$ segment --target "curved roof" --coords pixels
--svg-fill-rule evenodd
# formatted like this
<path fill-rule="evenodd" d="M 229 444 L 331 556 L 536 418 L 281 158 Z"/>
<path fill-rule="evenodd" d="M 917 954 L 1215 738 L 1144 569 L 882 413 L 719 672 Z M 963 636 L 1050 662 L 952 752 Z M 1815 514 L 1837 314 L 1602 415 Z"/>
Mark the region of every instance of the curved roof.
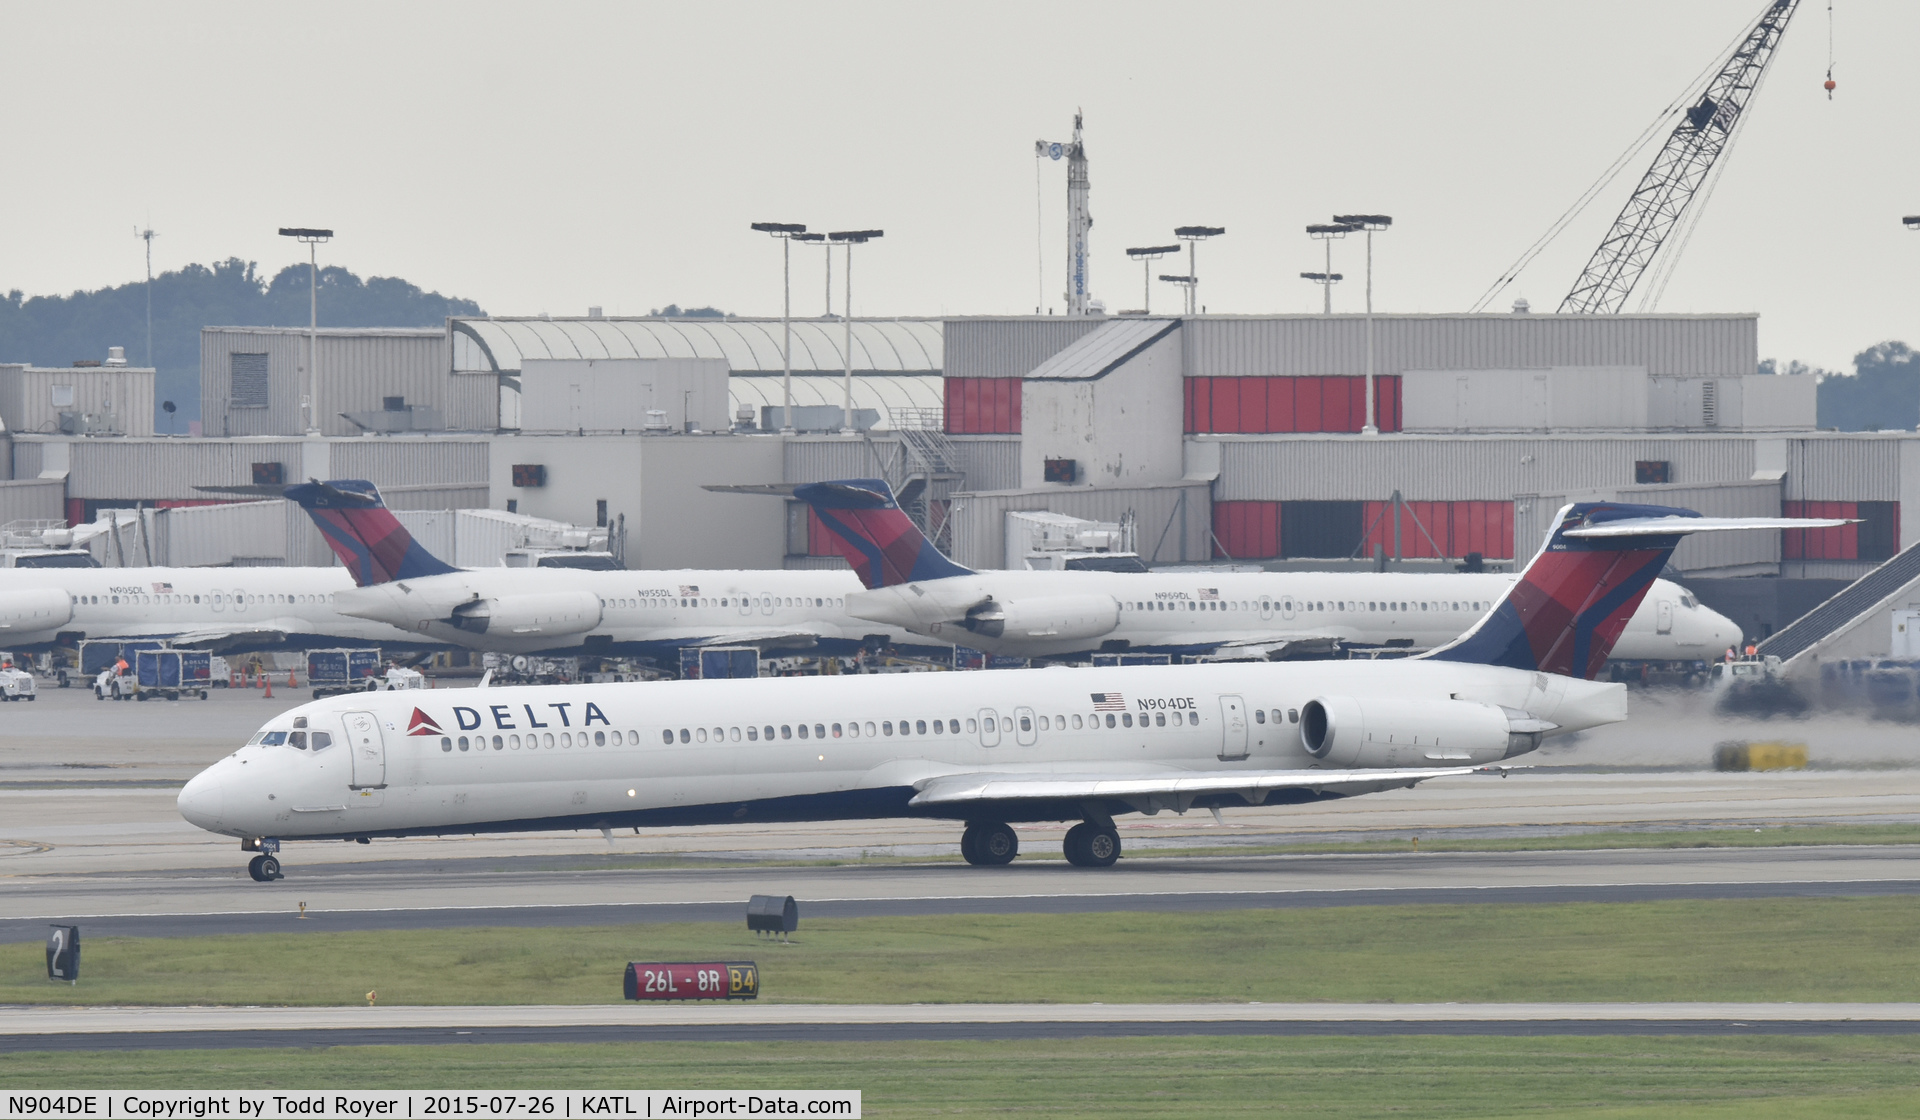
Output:
<path fill-rule="evenodd" d="M 457 318 L 450 320 L 456 373 L 519 373 L 524 358 L 587 359 L 658 358 L 723 358 L 734 373 L 778 373 L 782 371 L 782 328 L 780 320 L 675 318 L 617 319 Z M 855 320 L 852 324 L 852 367 L 858 373 L 940 374 L 943 360 L 943 324 L 937 320 Z M 847 328 L 840 320 L 792 320 L 792 369 L 797 372 L 835 372 L 843 370 L 842 346 Z"/>

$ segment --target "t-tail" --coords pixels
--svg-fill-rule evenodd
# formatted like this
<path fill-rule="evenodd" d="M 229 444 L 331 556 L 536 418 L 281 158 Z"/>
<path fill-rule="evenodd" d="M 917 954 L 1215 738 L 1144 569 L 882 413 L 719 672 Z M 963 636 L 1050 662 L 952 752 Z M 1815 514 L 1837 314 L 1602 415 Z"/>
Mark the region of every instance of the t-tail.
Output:
<path fill-rule="evenodd" d="M 1604 666 L 1619 636 L 1684 535 L 1706 531 L 1827 527 L 1847 523 L 1836 519 L 1760 518 L 1709 518 L 1687 509 L 1606 502 L 1585 502 L 1563 506 L 1544 544 L 1503 599 L 1461 638 L 1421 656 L 1435 660 L 1484 664 L 1595 679 Z"/>
<path fill-rule="evenodd" d="M 792 495 L 808 503 L 820 523 L 827 529 L 837 552 L 847 560 L 867 588 L 876 589 L 927 580 L 973 575 L 972 571 L 956 564 L 940 553 L 899 506 L 888 483 L 877 479 L 853 479 L 798 485 Z"/>
<path fill-rule="evenodd" d="M 325 482 L 312 481 L 287 487 L 284 494 L 308 513 L 336 555 L 350 571 L 357 586 L 363 587 L 403 579 L 444 574 L 459 571 L 437 559 L 419 544 L 386 506 L 374 484 L 365 480 L 334 480 Z"/>

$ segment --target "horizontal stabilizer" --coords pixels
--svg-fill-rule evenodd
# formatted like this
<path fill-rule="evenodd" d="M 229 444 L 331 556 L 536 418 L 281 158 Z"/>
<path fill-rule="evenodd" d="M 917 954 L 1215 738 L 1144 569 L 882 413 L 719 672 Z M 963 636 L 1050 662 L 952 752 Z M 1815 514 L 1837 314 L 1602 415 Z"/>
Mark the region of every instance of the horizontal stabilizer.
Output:
<path fill-rule="evenodd" d="M 1857 523 L 1859 519 L 1763 517 L 1744 518 L 1663 516 L 1659 517 L 1625 519 L 1566 530 L 1563 536 L 1584 539 L 1618 538 L 1625 537 L 1681 535 L 1705 532 L 1743 530 L 1828 528 Z"/>

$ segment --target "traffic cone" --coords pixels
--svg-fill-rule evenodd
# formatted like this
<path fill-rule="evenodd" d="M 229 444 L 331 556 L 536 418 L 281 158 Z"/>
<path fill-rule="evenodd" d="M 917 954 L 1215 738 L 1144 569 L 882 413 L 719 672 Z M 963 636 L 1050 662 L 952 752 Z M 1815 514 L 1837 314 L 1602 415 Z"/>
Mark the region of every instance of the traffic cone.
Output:
<path fill-rule="evenodd" d="M 270 673 L 263 672 L 260 676 L 261 685 L 264 690 L 263 695 L 263 699 L 271 699 L 273 695 L 272 691 Z"/>
<path fill-rule="evenodd" d="M 290 668 L 287 686 L 290 690 L 298 688 L 295 678 L 295 671 Z"/>

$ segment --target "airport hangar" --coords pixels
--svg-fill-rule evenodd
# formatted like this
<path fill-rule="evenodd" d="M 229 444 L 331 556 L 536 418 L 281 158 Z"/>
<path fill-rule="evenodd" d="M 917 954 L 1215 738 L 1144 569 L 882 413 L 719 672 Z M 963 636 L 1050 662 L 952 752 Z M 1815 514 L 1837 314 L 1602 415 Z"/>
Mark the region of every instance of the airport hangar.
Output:
<path fill-rule="evenodd" d="M 1150 564 L 1231 562 L 1272 567 L 1365 564 L 1379 551 L 1409 567 L 1442 564 L 1477 552 L 1494 567 L 1528 557 L 1563 501 L 1597 497 L 1687 506 L 1710 514 L 1859 516 L 1853 529 L 1688 540 L 1673 561 L 1683 576 L 1736 590 L 1764 633 L 1920 539 L 1900 506 L 1920 489 L 1920 443 L 1912 429 L 1861 434 L 1815 431 L 1815 379 L 1757 374 L 1757 315 L 1513 314 L 1003 317 L 792 322 L 794 434 L 781 434 L 782 322 L 778 318 L 453 318 L 441 329 L 318 331 L 321 436 L 303 436 L 308 336 L 303 328 L 204 328 L 200 435 L 154 434 L 150 369 L 0 366 L 0 519 L 91 520 L 100 509 L 146 507 L 142 557 L 158 564 L 329 564 L 334 560 L 304 517 L 282 505 L 216 505 L 198 486 L 336 477 L 371 478 L 397 510 L 493 509 L 617 529 L 629 568 L 838 566 L 804 507 L 770 498 L 709 493 L 703 486 L 881 476 L 916 497 L 914 511 L 961 564 L 1005 567 L 1005 513 L 1041 509 L 1106 522 L 1132 515 L 1139 551 Z M 1370 351 L 1379 434 L 1363 434 Z M 848 367 L 858 433 L 839 434 Z"/>

